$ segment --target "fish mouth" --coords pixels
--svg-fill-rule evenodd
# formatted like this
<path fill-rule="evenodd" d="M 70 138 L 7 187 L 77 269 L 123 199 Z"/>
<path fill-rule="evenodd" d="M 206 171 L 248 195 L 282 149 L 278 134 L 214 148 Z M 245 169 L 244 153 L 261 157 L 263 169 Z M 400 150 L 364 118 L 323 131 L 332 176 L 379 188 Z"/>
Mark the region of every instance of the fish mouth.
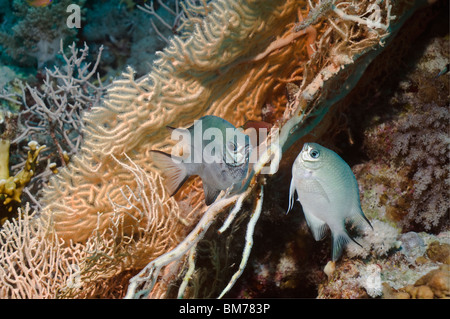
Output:
<path fill-rule="evenodd" d="M 301 151 L 301 159 L 304 161 L 311 161 L 311 160 L 308 156 L 309 151 L 311 147 L 309 144 L 310 143 L 305 143 Z"/>

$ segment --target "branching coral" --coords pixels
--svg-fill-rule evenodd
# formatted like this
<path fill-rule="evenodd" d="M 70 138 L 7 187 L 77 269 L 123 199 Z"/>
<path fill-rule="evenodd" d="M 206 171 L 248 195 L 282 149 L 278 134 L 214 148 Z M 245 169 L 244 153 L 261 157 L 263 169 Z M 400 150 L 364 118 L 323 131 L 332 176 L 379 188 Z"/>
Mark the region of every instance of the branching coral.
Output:
<path fill-rule="evenodd" d="M 96 72 L 101 56 L 102 49 L 100 48 L 99 54 L 95 63 L 92 67 L 86 60 L 90 49 L 85 44 L 83 49 L 77 49 L 75 43 L 69 45 L 70 55 L 64 54 L 62 40 L 60 44 L 60 52 L 66 64 L 60 68 L 56 67 L 52 70 L 47 70 L 46 77 L 42 88 L 32 88 L 28 84 L 22 88 L 21 101 L 23 110 L 20 112 L 18 121 L 20 133 L 12 142 L 19 143 L 30 136 L 41 142 L 46 142 L 54 147 L 51 151 L 58 154 L 64 166 L 63 151 L 71 155 L 77 152 L 82 139 L 81 132 L 83 128 L 82 113 L 98 103 L 105 89 Z M 28 95 L 32 97 L 33 103 L 29 103 Z M 98 85 L 94 85 L 94 80 L 98 80 Z"/>
<path fill-rule="evenodd" d="M 55 298 L 57 289 L 65 279 L 69 277 L 72 272 L 72 266 L 77 264 L 77 256 L 72 255 L 69 248 L 62 248 L 59 240 L 55 238 L 44 240 L 45 234 L 45 227 L 40 227 L 39 223 L 35 223 L 36 215 L 31 213 L 27 206 L 17 219 L 5 223 L 0 231 L 0 298 Z"/>
<path fill-rule="evenodd" d="M 57 166 L 65 166 L 71 156 L 77 152 L 82 141 L 82 131 L 84 124 L 81 118 L 84 111 L 88 110 L 98 103 L 106 89 L 103 85 L 96 72 L 101 56 L 101 48 L 94 66 L 86 61 L 89 49 L 86 44 L 83 49 L 77 49 L 74 43 L 68 47 L 72 53 L 68 55 L 63 53 L 63 43 L 60 42 L 60 51 L 65 64 L 60 68 L 56 67 L 51 70 L 47 70 L 44 82 L 41 87 L 32 87 L 28 84 L 19 83 L 20 92 L 0 94 L 0 99 L 7 101 L 12 101 L 20 106 L 21 110 L 15 119 L 14 132 L 9 132 L 11 144 L 21 146 L 32 140 L 48 146 L 41 154 L 41 158 L 47 162 L 47 167 L 55 171 Z M 42 169 L 38 172 L 34 171 L 39 177 L 39 185 L 30 185 L 34 194 L 53 172 Z M 12 170 L 22 167 L 26 159 L 17 152 L 11 156 L 15 161 Z"/>

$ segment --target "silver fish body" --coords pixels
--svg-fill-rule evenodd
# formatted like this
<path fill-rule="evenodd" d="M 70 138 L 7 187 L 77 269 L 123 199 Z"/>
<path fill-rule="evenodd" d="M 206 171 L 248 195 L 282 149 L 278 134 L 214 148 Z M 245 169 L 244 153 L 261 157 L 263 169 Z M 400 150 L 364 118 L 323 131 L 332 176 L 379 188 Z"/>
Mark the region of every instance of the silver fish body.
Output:
<path fill-rule="evenodd" d="M 289 211 L 293 205 L 295 192 L 297 192 L 299 202 L 300 202 L 308 225 L 311 230 L 316 241 L 320 240 L 325 236 L 327 228 L 331 230 L 333 242 L 332 258 L 334 262 L 339 258 L 346 243 L 353 239 L 349 236 L 345 227 L 346 222 L 357 224 L 370 223 L 361 209 L 358 186 L 355 176 L 346 162 L 336 153 L 316 143 L 305 143 L 300 153 L 294 162 L 292 169 L 292 178 L 290 188 Z"/>
<path fill-rule="evenodd" d="M 172 196 L 176 193 L 190 176 L 197 175 L 202 179 L 206 204 L 209 205 L 214 202 L 221 190 L 227 190 L 230 186 L 241 183 L 247 174 L 251 149 L 250 138 L 227 121 L 219 117 L 209 115 L 201 118 L 187 129 L 171 129 L 183 139 L 183 145 L 187 150 L 188 156 L 179 157 L 158 151 L 153 151 L 155 163 L 159 166 L 165 179 L 165 185 Z"/>

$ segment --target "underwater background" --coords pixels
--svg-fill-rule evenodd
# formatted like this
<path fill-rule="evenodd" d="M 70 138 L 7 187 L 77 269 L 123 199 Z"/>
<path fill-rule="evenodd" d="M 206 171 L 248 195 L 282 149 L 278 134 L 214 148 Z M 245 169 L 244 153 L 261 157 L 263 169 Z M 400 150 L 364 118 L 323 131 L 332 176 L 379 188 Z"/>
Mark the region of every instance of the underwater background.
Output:
<path fill-rule="evenodd" d="M 155 269 L 132 297 L 167 298 L 217 298 L 237 272 L 242 271 L 225 296 L 231 298 L 446 298 L 450 297 L 449 122 L 449 1 L 280 1 L 170 0 L 52 1 L 0 0 L 0 298 L 124 298 L 131 280 L 150 265 Z M 172 198 L 165 189 L 161 172 L 152 164 L 151 149 L 169 151 L 174 145 L 166 126 L 185 127 L 204 115 L 216 115 L 243 129 L 251 121 L 280 130 L 283 143 L 276 173 L 250 175 L 242 195 L 228 202 L 225 194 L 209 207 L 205 205 L 201 179 L 193 178 Z M 362 231 L 348 227 L 360 245 L 349 243 L 331 271 L 325 269 L 331 257 L 331 237 L 315 242 L 298 202 L 287 216 L 292 164 L 305 142 L 316 142 L 338 153 L 350 166 L 358 182 L 361 206 L 374 228 Z M 257 212 L 259 217 L 253 231 L 251 252 L 245 257 L 250 223 Z M 240 210 L 227 231 L 217 232 L 235 206 Z M 173 250 L 177 256 L 165 258 Z"/>

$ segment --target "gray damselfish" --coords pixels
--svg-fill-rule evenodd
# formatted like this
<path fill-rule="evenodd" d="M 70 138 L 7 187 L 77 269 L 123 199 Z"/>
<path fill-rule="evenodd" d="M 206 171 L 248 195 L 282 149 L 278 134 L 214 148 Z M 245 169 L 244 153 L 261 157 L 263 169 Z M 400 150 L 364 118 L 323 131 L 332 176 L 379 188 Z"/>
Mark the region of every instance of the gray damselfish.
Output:
<path fill-rule="evenodd" d="M 372 227 L 361 208 L 357 181 L 349 165 L 337 154 L 333 151 L 315 143 L 305 143 L 300 153 L 294 162 L 292 169 L 292 178 L 290 188 L 289 206 L 288 213 L 293 206 L 295 191 L 297 191 L 298 199 L 301 204 L 308 225 L 311 230 L 316 241 L 321 240 L 325 235 L 327 228 L 331 230 L 333 243 L 332 260 L 336 261 L 342 253 L 344 246 L 351 240 L 360 245 L 348 235 L 345 225 L 347 221 L 357 225 L 368 223 Z"/>
<path fill-rule="evenodd" d="M 221 191 L 226 189 L 233 185 L 241 183 L 247 174 L 249 159 L 252 148 L 249 137 L 226 120 L 216 116 L 208 115 L 199 119 L 190 127 L 186 129 L 177 129 L 169 127 L 172 131 L 172 138 L 180 141 L 183 148 L 183 156 L 177 156 L 164 153 L 160 151 L 153 151 L 155 163 L 161 170 L 162 174 L 165 179 L 164 183 L 171 196 L 175 194 L 189 177 L 197 174 L 202 180 L 206 204 L 209 205 L 213 203 Z"/>

